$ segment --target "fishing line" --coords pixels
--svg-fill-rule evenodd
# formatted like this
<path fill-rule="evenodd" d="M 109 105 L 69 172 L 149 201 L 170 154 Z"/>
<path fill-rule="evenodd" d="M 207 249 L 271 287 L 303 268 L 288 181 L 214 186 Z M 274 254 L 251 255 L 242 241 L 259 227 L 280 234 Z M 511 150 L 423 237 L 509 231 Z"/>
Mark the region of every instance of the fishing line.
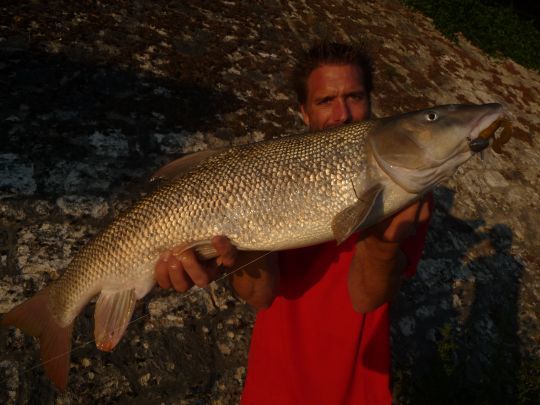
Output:
<path fill-rule="evenodd" d="M 45 362 L 40 362 L 32 367 L 21 370 L 21 374 L 25 374 L 31 371 L 68 354 L 71 354 L 80 349 L 88 345 L 96 342 L 96 340 L 94 339 L 82 343 L 68 351 L 54 357 Z M 214 284 L 222 280 L 267 256 L 276 251 L 274 250 L 268 251 L 259 256 L 258 257 L 231 271 L 227 272 L 211 282 L 210 284 Z M 183 293 L 181 298 L 182 300 L 201 290 L 204 290 L 204 288 L 196 288 L 196 289 L 192 287 L 189 291 Z M 131 325 L 141 320 L 150 316 L 150 314 L 148 313 L 132 320 L 128 322 L 127 326 Z"/>
<path fill-rule="evenodd" d="M 75 351 L 79 350 L 88 345 L 97 341 L 93 339 L 88 341 L 71 348 L 70 350 L 49 359 L 45 362 L 40 361 L 35 365 L 31 367 L 19 371 L 24 374 L 51 362 L 55 360 L 68 354 L 74 353 Z M 258 257 L 231 271 L 227 272 L 211 282 L 210 284 L 216 283 L 239 271 L 257 261 L 265 257 L 271 253 L 276 252 L 276 250 L 267 251 Z M 182 294 L 182 299 L 187 298 L 199 290 L 200 289 L 191 288 L 190 290 Z M 150 314 L 145 314 L 128 322 L 127 326 L 139 321 L 150 316 Z M 291 194 L 297 196 L 301 195 L 301 190 L 296 190 Z"/>
<path fill-rule="evenodd" d="M 88 341 L 71 348 L 70 350 L 49 359 L 45 362 L 40 361 L 35 365 L 31 367 L 21 370 L 20 373 L 25 374 L 40 367 L 66 355 L 73 353 L 92 343 L 97 341 L 93 339 Z M 218 282 L 250 265 L 255 262 L 265 257 L 271 253 L 275 252 L 277 250 L 271 250 L 264 253 L 258 257 L 231 271 L 224 274 L 218 278 L 214 280 L 210 284 Z M 150 314 L 145 314 L 128 322 L 127 326 L 137 322 L 150 316 Z M 190 290 L 182 294 L 182 299 L 187 298 L 200 289 L 196 289 L 192 288 Z M 299 195 L 302 194 L 298 189 L 292 194 Z"/>
<path fill-rule="evenodd" d="M 59 358 L 72 353 L 97 341 L 93 339 L 71 348 L 70 350 L 49 359 L 45 362 L 39 362 L 32 367 L 21 370 L 23 374 L 45 365 Z M 264 253 L 258 257 L 239 267 L 238 268 L 224 274 L 210 283 L 210 284 L 218 282 L 259 260 L 276 251 L 277 250 L 271 250 Z M 137 322 L 150 316 L 150 314 L 145 314 L 128 322 L 127 326 Z M 182 299 L 187 298 L 199 290 L 193 288 L 182 294 Z M 289 190 L 289 199 L 293 196 L 297 197 L 302 195 L 301 190 Z M 307 170 L 311 168 L 302 161 L 295 163 L 302 168 L 300 169 Z M 263 177 L 267 177 L 266 173 L 259 172 Z"/>

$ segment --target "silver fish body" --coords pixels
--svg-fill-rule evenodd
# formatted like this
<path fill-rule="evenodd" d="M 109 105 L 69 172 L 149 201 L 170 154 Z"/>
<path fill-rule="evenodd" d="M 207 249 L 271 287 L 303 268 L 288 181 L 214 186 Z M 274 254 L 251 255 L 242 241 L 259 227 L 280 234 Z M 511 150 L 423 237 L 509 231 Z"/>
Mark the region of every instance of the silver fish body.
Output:
<path fill-rule="evenodd" d="M 357 201 L 352 180 L 360 175 L 367 178 L 368 164 L 361 156 L 366 156 L 366 136 L 374 123 L 362 122 L 337 129 L 237 147 L 211 157 L 193 170 L 163 186 L 137 203 L 133 208 L 117 218 L 107 229 L 83 248 L 73 260 L 61 278 L 50 287 L 50 303 L 61 324 L 68 325 L 80 310 L 81 301 L 86 301 L 104 289 L 138 289 L 137 298 L 141 298 L 153 284 L 153 266 L 161 252 L 174 246 L 207 243 L 215 235 L 226 235 L 237 248 L 243 250 L 278 250 L 310 245 L 328 240 L 333 237 L 331 225 L 335 215 Z"/>
<path fill-rule="evenodd" d="M 58 334 L 70 335 L 73 320 L 93 296 L 100 294 L 96 307 L 96 338 L 98 347 L 108 351 L 117 344 L 126 328 L 136 302 L 154 286 L 154 265 L 161 252 L 179 245 L 196 248 L 203 256 L 212 257 L 210 239 L 215 235 L 226 235 L 239 250 L 281 250 L 316 244 L 333 239 L 342 241 L 353 232 L 368 227 L 401 209 L 453 174 L 457 167 L 474 154 L 467 144 L 502 116 L 502 107 L 496 103 L 480 106 L 445 106 L 383 119 L 355 123 L 332 129 L 236 147 L 209 156 L 186 171 L 172 175 L 167 182 L 123 214 L 78 253 L 61 277 L 35 298 L 35 305 L 47 306 L 49 323 L 54 323 Z M 65 387 L 70 355 L 45 369 L 58 386 Z M 16 325 L 33 334 L 40 334 L 19 319 L 25 315 L 24 303 L 4 317 L 3 323 Z M 60 352 L 67 345 L 64 341 L 57 348 L 41 354 L 44 360 Z"/>

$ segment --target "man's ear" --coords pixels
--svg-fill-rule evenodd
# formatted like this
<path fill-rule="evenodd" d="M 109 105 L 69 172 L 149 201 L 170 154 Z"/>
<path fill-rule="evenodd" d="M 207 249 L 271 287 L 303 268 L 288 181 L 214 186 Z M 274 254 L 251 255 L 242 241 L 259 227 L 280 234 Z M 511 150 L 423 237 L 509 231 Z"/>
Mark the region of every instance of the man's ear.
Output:
<path fill-rule="evenodd" d="M 306 126 L 308 127 L 311 125 L 309 125 L 310 123 L 308 114 L 307 114 L 303 104 L 300 105 L 300 110 L 302 117 L 303 120 Z"/>

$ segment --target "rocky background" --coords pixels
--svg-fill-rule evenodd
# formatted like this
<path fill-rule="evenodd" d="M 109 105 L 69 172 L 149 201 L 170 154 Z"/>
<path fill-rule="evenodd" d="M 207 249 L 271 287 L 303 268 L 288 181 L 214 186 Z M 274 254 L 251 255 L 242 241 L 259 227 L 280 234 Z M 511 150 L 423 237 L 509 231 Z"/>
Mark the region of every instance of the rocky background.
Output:
<path fill-rule="evenodd" d="M 488 152 L 483 161 L 476 158 L 467 163 L 449 183 L 435 191 L 436 208 L 419 274 L 405 285 L 395 304 L 392 324 L 395 403 L 533 403 L 540 394 L 539 251 L 539 146 L 535 138 L 540 129 L 540 76 L 509 60 L 489 58 L 462 38 L 454 44 L 435 30 L 430 20 L 395 1 L 121 1 L 2 1 L 0 11 L 0 313 L 5 312 L 59 276 L 79 248 L 145 191 L 148 176 L 159 166 L 185 153 L 288 135 L 303 130 L 287 78 L 298 50 L 322 38 L 364 43 L 375 58 L 374 112 L 382 116 L 439 104 L 501 102 L 512 116 L 515 135 L 501 156 Z M 93 343 L 92 304 L 76 321 L 69 389 L 59 394 L 43 375 L 34 340 L 13 329 L 0 330 L 0 403 L 135 403 L 230 404 L 238 402 L 244 377 L 253 312 L 228 294 L 223 281 L 209 289 L 183 295 L 156 290 L 140 303 L 125 337 L 112 354 L 99 352 Z"/>

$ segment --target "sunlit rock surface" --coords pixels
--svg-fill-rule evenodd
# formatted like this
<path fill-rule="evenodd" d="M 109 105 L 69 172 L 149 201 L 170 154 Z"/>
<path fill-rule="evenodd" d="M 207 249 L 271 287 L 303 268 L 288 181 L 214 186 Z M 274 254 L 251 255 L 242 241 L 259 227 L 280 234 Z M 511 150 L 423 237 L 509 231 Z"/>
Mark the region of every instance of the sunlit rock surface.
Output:
<path fill-rule="evenodd" d="M 147 177 L 161 165 L 185 153 L 288 135 L 303 130 L 287 78 L 299 48 L 321 38 L 365 42 L 375 59 L 374 113 L 379 117 L 438 104 L 500 102 L 508 108 L 516 135 L 498 156 L 489 151 L 483 161 L 477 158 L 464 165 L 452 180 L 435 191 L 436 208 L 424 255 L 416 277 L 406 283 L 394 305 L 392 326 L 394 391 L 397 403 L 427 403 L 441 395 L 460 401 L 460 392 L 485 403 L 511 403 L 532 384 L 538 390 L 540 328 L 539 219 L 539 151 L 536 139 L 540 126 L 540 76 L 508 60 L 492 60 L 461 37 L 458 43 L 450 42 L 434 29 L 430 20 L 393 1 L 254 2 L 222 1 L 11 2 L 0 6 L 0 134 L 0 312 L 5 312 L 60 275 L 79 248 L 145 191 Z M 135 403 L 236 404 L 241 392 L 254 313 L 228 294 L 225 280 L 210 288 L 183 295 L 155 290 L 139 304 L 124 339 L 112 353 L 99 352 L 93 343 L 93 304 L 86 308 L 76 322 L 69 387 L 65 393 L 55 392 L 39 367 L 35 341 L 12 329 L 0 331 L 0 403 Z"/>

